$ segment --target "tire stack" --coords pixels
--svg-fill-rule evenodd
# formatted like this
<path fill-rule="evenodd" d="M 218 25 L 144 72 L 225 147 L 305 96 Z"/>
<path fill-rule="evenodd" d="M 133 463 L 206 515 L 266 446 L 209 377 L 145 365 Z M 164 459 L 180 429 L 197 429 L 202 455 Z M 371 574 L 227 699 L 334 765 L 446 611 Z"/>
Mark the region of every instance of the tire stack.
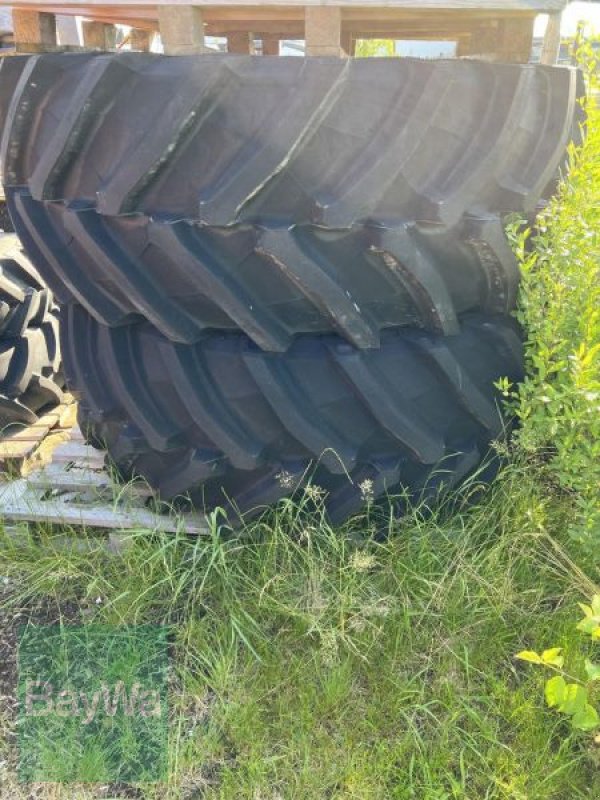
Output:
<path fill-rule="evenodd" d="M 11 59 L 2 153 L 5 190 L 15 227 L 30 257 L 63 303 L 62 338 L 68 381 L 81 395 L 81 425 L 91 441 L 104 446 L 125 476 L 142 475 L 168 499 L 184 495 L 209 509 L 218 505 L 244 513 L 293 493 L 309 476 L 326 491 L 330 518 L 341 521 L 370 499 L 403 490 L 416 494 L 455 484 L 474 469 L 503 424 L 494 382 L 502 376 L 518 382 L 523 373 L 521 337 L 512 319 L 519 273 L 503 230 L 503 217 L 509 212 L 532 213 L 553 188 L 570 140 L 580 135 L 582 82 L 577 72 L 565 69 L 460 61 L 301 59 L 213 55 L 175 58 L 125 53 L 116 55 L 66 54 Z"/>
<path fill-rule="evenodd" d="M 9 426 L 35 424 L 39 415 L 62 401 L 64 382 L 60 359 L 58 310 L 50 292 L 35 269 L 23 254 L 16 235 L 4 234 L 0 236 L 0 435 Z"/>

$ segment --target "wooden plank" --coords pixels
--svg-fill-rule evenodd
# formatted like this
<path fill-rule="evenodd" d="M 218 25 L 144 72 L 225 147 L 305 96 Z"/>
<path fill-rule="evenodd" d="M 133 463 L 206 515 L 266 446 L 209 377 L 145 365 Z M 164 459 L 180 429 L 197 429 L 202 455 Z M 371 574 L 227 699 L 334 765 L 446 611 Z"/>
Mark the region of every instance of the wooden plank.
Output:
<path fill-rule="evenodd" d="M 43 421 L 40 419 L 36 424 L 18 428 L 15 426 L 15 431 L 7 430 L 0 441 L 0 461 L 9 455 L 14 444 L 21 443 L 39 443 L 43 438 L 54 426 L 58 421 L 58 416 L 56 419 L 49 421 Z"/>
<path fill-rule="evenodd" d="M 534 18 L 530 18 L 525 20 L 517 19 L 504 19 L 499 22 L 499 39 L 496 54 L 497 60 L 505 62 L 526 63 L 530 60 L 533 43 L 534 23 Z"/>
<path fill-rule="evenodd" d="M 190 514 L 163 516 L 141 508 L 126 510 L 107 504 L 67 502 L 59 497 L 41 500 L 39 492 L 29 486 L 27 480 L 21 479 L 0 486 L 0 507 L 3 518 L 7 520 L 121 530 L 146 529 L 165 532 L 183 531 L 188 534 L 201 535 L 210 535 L 210 530 L 204 515 Z"/>
<path fill-rule="evenodd" d="M 207 36 L 224 36 L 228 38 L 232 34 L 240 33 L 247 34 L 251 30 L 256 38 L 264 39 L 270 37 L 278 43 L 280 39 L 304 39 L 304 20 L 280 20 L 266 21 L 262 19 L 252 21 L 242 20 L 237 21 L 227 20 L 206 23 L 205 32 Z"/>
<path fill-rule="evenodd" d="M 420 12 L 427 9 L 438 10 L 471 11 L 485 10 L 497 12 L 525 11 L 531 13 L 550 13 L 561 11 L 567 6 L 568 0 L 287 0 L 283 4 L 278 0 L 263 0 L 262 7 L 283 5 L 288 6 L 363 7 L 391 7 L 411 10 Z M 156 19 L 156 7 L 143 0 L 90 0 L 86 3 L 76 2 L 68 2 L 58 3 L 54 0 L 14 0 L 10 5 L 17 8 L 33 8 L 41 10 L 51 10 L 57 13 L 71 13 L 92 18 L 96 10 L 117 9 L 131 15 L 139 10 L 151 11 Z M 193 7 L 206 8 L 256 6 L 256 0 L 224 0 L 216 5 L 213 0 L 199 0 Z M 189 7 L 189 0 L 172 0 L 166 8 Z"/>
<path fill-rule="evenodd" d="M 0 443 L 0 471 L 12 475 L 24 475 L 33 468 L 49 461 L 53 450 L 57 445 L 69 438 L 71 430 L 76 421 L 76 405 L 71 395 L 65 393 L 65 402 L 37 419 L 35 424 L 28 426 L 9 426 L 3 433 Z"/>
<path fill-rule="evenodd" d="M 56 428 L 51 431 L 25 460 L 20 469 L 20 473 L 23 477 L 28 474 L 34 469 L 51 461 L 54 451 L 59 444 L 68 440 L 70 436 L 69 431 L 63 430 Z"/>
<path fill-rule="evenodd" d="M 150 50 L 151 40 L 151 33 L 150 31 L 138 28 L 132 28 L 129 35 L 129 40 L 131 49 L 138 51 L 146 52 Z"/>
<path fill-rule="evenodd" d="M 227 52 L 229 53 L 249 55 L 254 53 L 254 38 L 253 33 L 247 30 L 229 33 L 227 36 Z"/>
<path fill-rule="evenodd" d="M 341 45 L 345 55 L 350 56 L 355 56 L 356 43 L 357 35 L 347 28 L 343 28 L 342 31 L 341 41 Z"/>
<path fill-rule="evenodd" d="M 56 30 L 56 19 L 54 13 L 42 12 L 26 9 L 13 9 L 12 16 L 15 46 L 22 52 L 27 52 L 30 45 L 33 51 L 46 46 L 52 47 L 57 45 Z"/>
<path fill-rule="evenodd" d="M 36 458 L 46 460 L 45 455 L 39 455 L 44 447 L 50 446 L 52 464 L 36 470 L 28 477 L 0 483 L 0 514 L 2 519 L 115 530 L 148 529 L 167 532 L 184 531 L 189 534 L 202 535 L 210 533 L 204 514 L 184 513 L 157 514 L 145 507 L 144 503 L 155 494 L 142 480 L 119 485 L 104 468 L 105 453 L 85 444 L 80 428 L 64 429 L 59 426 L 61 420 L 65 421 L 65 412 L 59 409 L 48 414 L 46 421 L 55 425 L 36 450 Z M 20 446 L 24 452 L 33 445 L 26 441 L 15 441 L 13 447 Z M 63 443 L 56 446 L 55 437 L 63 437 Z M 72 402 L 68 408 L 76 408 Z"/>
<path fill-rule="evenodd" d="M 263 34 L 261 38 L 262 40 L 262 54 L 268 56 L 278 56 L 280 51 L 280 37 L 276 35 Z"/>
<path fill-rule="evenodd" d="M 561 39 L 561 26 L 562 14 L 560 12 L 549 15 L 545 33 L 541 56 L 541 63 L 548 65 L 555 65 L 558 61 L 560 51 Z"/>
<path fill-rule="evenodd" d="M 69 468 L 55 462 L 31 474 L 27 480 L 30 487 L 43 490 L 53 489 L 58 491 L 81 492 L 91 492 L 100 495 L 114 497 L 121 496 L 140 499 L 151 497 L 153 493 L 149 486 L 140 481 L 123 485 L 115 484 L 108 473 L 104 470 L 92 469 L 84 467 L 76 467 Z"/>
<path fill-rule="evenodd" d="M 341 29 L 342 19 L 340 7 L 322 7 L 306 6 L 305 11 L 305 32 L 306 54 L 310 56 L 339 56 L 344 55 L 341 44 Z"/>
<path fill-rule="evenodd" d="M 158 5 L 158 16 L 159 30 L 165 53 L 171 55 L 187 55 L 205 52 L 203 20 L 201 11 L 197 6 L 187 5 Z"/>
<path fill-rule="evenodd" d="M 53 463 L 75 463 L 87 468 L 97 468 L 99 469 L 104 467 L 105 454 L 101 451 L 95 449 L 90 446 L 78 441 L 69 441 L 60 445 L 54 451 L 52 459 Z"/>
<path fill-rule="evenodd" d="M 97 21 L 82 21 L 83 42 L 85 47 L 105 51 L 114 50 L 116 47 L 116 29 L 114 25 L 108 23 Z"/>

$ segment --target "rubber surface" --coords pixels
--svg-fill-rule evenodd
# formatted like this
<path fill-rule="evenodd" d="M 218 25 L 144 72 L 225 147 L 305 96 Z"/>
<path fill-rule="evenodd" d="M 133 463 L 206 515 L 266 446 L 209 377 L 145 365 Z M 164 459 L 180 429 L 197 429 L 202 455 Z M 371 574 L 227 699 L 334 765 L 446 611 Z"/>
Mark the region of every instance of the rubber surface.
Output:
<path fill-rule="evenodd" d="M 348 227 L 360 220 L 395 226 L 406 220 L 457 223 L 466 212 L 482 215 L 533 210 L 562 163 L 580 115 L 577 99 L 584 91 L 581 74 L 569 68 L 500 64 L 463 60 L 292 58 L 258 58 L 229 55 L 181 57 L 126 54 L 50 54 L 3 60 L 0 72 L 11 70 L 10 86 L 21 69 L 7 112 L 2 144 L 5 186 L 27 187 L 35 200 L 62 200 L 109 215 L 137 212 L 173 221 L 183 219 L 221 226 L 247 222 L 273 226 L 313 223 L 335 228 Z"/>
<path fill-rule="evenodd" d="M 374 497 L 405 487 L 416 493 L 460 478 L 477 466 L 489 441 L 500 433 L 503 426 L 493 382 L 502 375 L 514 381 L 522 377 L 522 345 L 511 320 L 466 315 L 457 336 L 441 337 L 403 328 L 384 332 L 379 350 L 359 351 L 335 335 L 299 337 L 285 354 L 263 352 L 242 334 L 216 334 L 193 346 L 172 343 L 146 323 L 113 329 L 99 324 L 82 308 L 73 304 L 66 309 L 62 334 L 65 366 L 71 387 L 81 392 L 81 426 L 94 444 L 104 443 L 124 476 L 141 475 L 167 499 L 188 493 L 195 503 L 210 508 L 220 504 L 246 512 L 291 494 L 315 468 L 315 481 L 328 492 L 328 511 L 336 522 L 346 517 L 362 505 L 360 484 L 370 480 Z M 431 477 L 436 464 L 443 470 Z"/>
<path fill-rule="evenodd" d="M 8 190 L 8 203 L 22 243 L 62 303 L 78 302 L 103 325 L 123 325 L 143 316 L 172 342 L 195 343 L 213 330 L 241 330 L 266 351 L 286 351 L 297 334 L 336 332 L 358 348 L 379 347 L 381 331 L 404 324 L 450 335 L 459 332 L 458 315 L 475 309 L 490 313 L 507 313 L 514 307 L 518 283 L 518 267 L 499 220 L 471 218 L 454 227 L 409 223 L 391 229 L 362 224 L 338 231 L 312 225 L 295 226 L 290 229 L 266 229 L 248 225 L 217 228 L 184 222 L 166 224 L 142 215 L 107 217 L 90 210 L 71 209 L 61 204 L 36 201 L 24 190 Z"/>
<path fill-rule="evenodd" d="M 12 423 L 32 424 L 37 420 L 38 414 L 61 401 L 64 382 L 60 355 L 58 310 L 50 293 L 35 270 L 22 253 L 16 235 L 0 235 L 0 430 Z"/>

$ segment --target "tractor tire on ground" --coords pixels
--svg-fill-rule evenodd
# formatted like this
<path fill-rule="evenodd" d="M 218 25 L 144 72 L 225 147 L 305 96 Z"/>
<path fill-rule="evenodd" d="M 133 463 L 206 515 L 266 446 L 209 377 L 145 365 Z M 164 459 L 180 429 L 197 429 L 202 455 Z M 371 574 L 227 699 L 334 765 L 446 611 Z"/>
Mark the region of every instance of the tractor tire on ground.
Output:
<path fill-rule="evenodd" d="M 309 476 L 328 493 L 326 503 L 331 519 L 339 522 L 361 507 L 365 484 L 371 497 L 407 490 L 414 494 L 436 491 L 441 483 L 454 484 L 477 467 L 491 440 L 504 430 L 494 382 L 503 375 L 516 382 L 522 378 L 522 345 L 515 323 L 506 317 L 464 316 L 457 336 L 437 336 L 413 329 L 384 330 L 380 348 L 361 352 L 336 335 L 299 336 L 285 354 L 264 352 L 241 333 L 216 334 L 194 345 L 173 344 L 148 323 L 112 328 L 101 325 L 78 304 L 65 307 L 62 332 L 65 365 L 71 388 L 81 393 L 80 422 L 91 443 L 104 445 L 124 477 L 143 476 L 166 500 L 185 495 L 199 508 L 227 507 L 230 514 L 249 512 L 293 493 Z"/>
<path fill-rule="evenodd" d="M 299 59 L 259 59 L 234 56 L 163 57 L 147 54 L 55 54 L 13 59 L 7 70 L 7 88 L 0 96 L 0 112 L 7 116 L 2 137 L 3 178 L 12 219 L 26 250 L 61 302 L 77 302 L 104 325 L 119 326 L 147 319 L 170 341 L 192 345 L 214 331 L 244 333 L 265 351 L 284 352 L 303 334 L 338 334 L 361 350 L 379 347 L 383 332 L 403 325 L 445 335 L 457 334 L 463 313 L 506 314 L 514 309 L 519 272 L 502 227 L 503 212 L 533 210 L 562 164 L 570 137 L 579 135 L 581 77 L 575 70 L 466 61 Z"/>
<path fill-rule="evenodd" d="M 453 227 L 412 223 L 392 228 L 362 225 L 343 230 L 330 230 L 314 225 L 295 226 L 290 229 L 266 229 L 244 224 L 218 229 L 187 222 L 163 223 L 142 215 L 107 217 L 90 210 L 76 210 L 59 203 L 39 202 L 22 190 L 8 190 L 9 206 L 22 242 L 60 301 L 80 303 L 103 325 L 120 326 L 144 317 L 171 341 L 192 344 L 215 330 L 238 330 L 248 335 L 261 349 L 284 352 L 298 334 L 337 332 L 359 349 L 378 347 L 382 330 L 407 325 L 449 335 L 459 332 L 458 316 L 466 312 L 507 313 L 514 308 L 519 276 L 517 264 L 499 219 L 468 219 Z"/>
<path fill-rule="evenodd" d="M 344 229 L 360 221 L 394 227 L 406 221 L 428 221 L 454 225 L 467 213 L 482 215 L 533 211 L 562 164 L 570 137 L 578 136 L 583 79 L 577 71 L 567 68 L 489 63 L 467 60 L 292 58 L 258 58 L 230 55 L 210 55 L 173 58 L 149 54 L 46 54 L 2 61 L 0 85 L 7 70 L 9 88 L 15 87 L 7 109 L 1 148 L 5 186 L 27 188 L 35 200 L 61 201 L 111 216 L 141 212 L 156 219 L 196 221 L 215 226 L 249 223 L 272 227 L 311 224 Z"/>
<path fill-rule="evenodd" d="M 0 240 L 0 432 L 11 423 L 32 424 L 36 422 L 38 415 L 63 400 L 62 389 L 64 385 L 59 344 L 59 316 L 50 291 L 44 284 L 35 270 L 21 252 L 17 237 L 13 235 L 1 235 Z"/>

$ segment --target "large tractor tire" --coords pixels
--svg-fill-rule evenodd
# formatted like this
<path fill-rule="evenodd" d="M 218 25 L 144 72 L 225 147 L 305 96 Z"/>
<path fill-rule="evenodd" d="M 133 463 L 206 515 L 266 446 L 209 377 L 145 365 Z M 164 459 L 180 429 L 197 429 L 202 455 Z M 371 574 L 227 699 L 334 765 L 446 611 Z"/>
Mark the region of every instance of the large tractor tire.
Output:
<path fill-rule="evenodd" d="M 49 291 L 35 270 L 21 252 L 17 238 L 13 235 L 0 235 L 0 432 L 12 424 L 33 424 L 38 420 L 38 415 L 61 401 L 64 382 L 60 359 L 58 310 Z"/>
<path fill-rule="evenodd" d="M 125 478 L 140 474 L 168 500 L 185 494 L 199 507 L 224 506 L 243 514 L 292 493 L 310 477 L 327 492 L 327 507 L 333 521 L 340 521 L 360 507 L 365 484 L 371 497 L 403 491 L 415 494 L 433 490 L 442 482 L 453 484 L 477 467 L 491 440 L 504 430 L 494 382 L 503 375 L 516 382 L 522 378 L 522 346 L 515 324 L 505 317 L 464 316 L 458 334 L 450 338 L 402 328 L 383 332 L 380 348 L 361 352 L 336 335 L 299 337 L 286 353 L 265 353 L 240 333 L 223 333 L 191 346 L 172 343 L 147 323 L 112 329 L 97 323 L 81 306 L 71 305 L 66 309 L 62 338 L 66 372 L 71 384 L 82 392 L 80 420 L 84 432 L 97 444 L 103 444 Z"/>
<path fill-rule="evenodd" d="M 234 56 L 165 57 L 142 54 L 53 54 L 20 59 L 10 67 L 11 99 L 0 99 L 7 116 L 2 139 L 3 180 L 15 228 L 33 260 L 62 302 L 78 302 L 101 323 L 114 327 L 147 318 L 171 341 L 192 344 L 213 331 L 241 330 L 266 351 L 285 351 L 299 334 L 336 333 L 360 349 L 378 348 L 383 331 L 404 325 L 453 336 L 458 332 L 461 313 L 508 313 L 514 306 L 519 273 L 502 229 L 502 214 L 533 211 L 564 161 L 568 141 L 579 134 L 581 78 L 575 70 L 454 60 L 249 58 Z"/>
<path fill-rule="evenodd" d="M 259 58 L 232 56 L 161 57 L 149 54 L 53 54 L 27 58 L 11 98 L 3 141 L 4 185 L 27 188 L 36 200 L 63 201 L 108 215 L 140 213 L 172 221 L 185 219 L 219 227 L 246 222 L 285 227 L 310 223 L 343 229 L 357 222 L 373 221 L 392 226 L 407 220 L 456 224 L 466 212 L 478 215 L 532 211 L 560 165 L 573 132 L 578 96 L 584 91 L 577 70 L 459 60 L 292 58 Z"/>
<path fill-rule="evenodd" d="M 5 117 L 1 146 L 5 192 L 15 228 L 35 264 L 63 303 L 62 339 L 70 386 L 81 394 L 81 426 L 91 442 L 105 447 L 125 478 L 140 474 L 168 500 L 182 496 L 207 509 L 225 505 L 234 517 L 291 494 L 310 477 L 325 491 L 332 520 L 341 520 L 360 507 L 365 486 L 372 498 L 404 491 L 417 496 L 457 482 L 478 466 L 492 439 L 504 429 L 494 381 L 522 378 L 522 344 L 509 312 L 514 309 L 519 273 L 502 228 L 505 214 L 534 212 L 554 185 L 565 160 L 569 141 L 581 135 L 583 80 L 575 70 L 457 60 L 252 58 L 214 55 L 172 58 L 145 54 L 52 54 L 18 59 L 8 70 L 7 89 L 0 93 L 0 114 Z"/>
<path fill-rule="evenodd" d="M 79 302 L 103 325 L 120 326 L 144 317 L 171 341 L 194 344 L 213 330 L 241 330 L 264 350 L 286 351 L 297 334 L 337 332 L 358 348 L 379 347 L 381 331 L 405 324 L 448 335 L 459 332 L 458 315 L 475 309 L 489 313 L 509 313 L 514 307 L 520 273 L 499 219 L 469 219 L 452 228 L 411 223 L 393 228 L 359 225 L 346 230 L 331 230 L 312 225 L 283 230 L 244 225 L 216 228 L 185 222 L 166 224 L 141 215 L 106 218 L 92 210 L 81 211 L 56 203 L 41 203 L 22 191 L 10 194 L 10 207 L 22 242 L 61 302 Z"/>

